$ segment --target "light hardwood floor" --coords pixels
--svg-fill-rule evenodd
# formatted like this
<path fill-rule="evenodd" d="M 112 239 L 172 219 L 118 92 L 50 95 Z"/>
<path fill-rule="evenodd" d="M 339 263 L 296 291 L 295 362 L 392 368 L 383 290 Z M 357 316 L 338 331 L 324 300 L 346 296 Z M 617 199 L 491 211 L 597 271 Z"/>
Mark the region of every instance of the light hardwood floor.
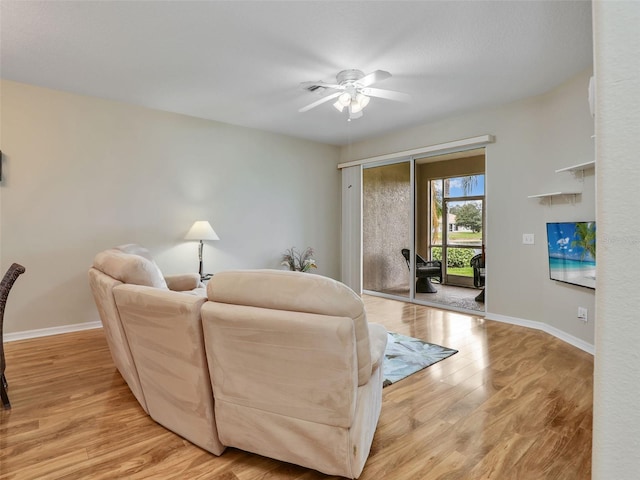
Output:
<path fill-rule="evenodd" d="M 541 332 L 456 313 L 367 296 L 363 297 L 370 320 L 385 325 L 387 329 L 459 350 L 455 355 L 384 389 L 381 417 L 361 480 L 401 479 L 449 480 L 458 479 L 555 480 L 590 479 L 591 463 L 593 356 Z M 306 480 L 338 478 L 230 448 L 220 458 L 209 454 L 156 424 L 142 411 L 112 363 L 101 329 L 5 344 L 12 411 L 0 410 L 0 479 L 216 479 L 220 480 L 295 479 Z"/>

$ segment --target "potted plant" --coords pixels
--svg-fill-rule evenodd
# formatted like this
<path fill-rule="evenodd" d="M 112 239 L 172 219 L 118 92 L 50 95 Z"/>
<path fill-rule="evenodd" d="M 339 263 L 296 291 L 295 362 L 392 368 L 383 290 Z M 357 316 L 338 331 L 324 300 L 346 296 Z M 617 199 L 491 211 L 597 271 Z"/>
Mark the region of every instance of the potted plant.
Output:
<path fill-rule="evenodd" d="M 283 252 L 281 265 L 288 267 L 292 271 L 308 272 L 312 268 L 317 268 L 316 262 L 313 258 L 314 252 L 312 248 L 308 247 L 302 252 L 298 252 L 295 247 L 292 247 Z"/>

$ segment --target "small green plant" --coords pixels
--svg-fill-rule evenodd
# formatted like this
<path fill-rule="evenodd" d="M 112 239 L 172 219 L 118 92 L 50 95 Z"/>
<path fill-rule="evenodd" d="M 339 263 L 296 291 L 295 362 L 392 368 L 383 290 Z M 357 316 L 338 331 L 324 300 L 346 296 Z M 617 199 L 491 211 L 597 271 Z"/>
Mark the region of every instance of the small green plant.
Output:
<path fill-rule="evenodd" d="M 317 268 L 316 261 L 313 259 L 314 251 L 311 247 L 307 247 L 303 252 L 298 252 L 295 247 L 292 247 L 283 252 L 281 265 L 286 266 L 292 271 L 308 272 L 312 268 Z"/>
<path fill-rule="evenodd" d="M 447 251 L 447 267 L 462 268 L 469 267 L 471 258 L 475 255 L 474 250 L 466 248 L 449 248 Z M 442 260 L 442 247 L 434 247 L 432 250 L 432 256 L 434 260 Z"/>

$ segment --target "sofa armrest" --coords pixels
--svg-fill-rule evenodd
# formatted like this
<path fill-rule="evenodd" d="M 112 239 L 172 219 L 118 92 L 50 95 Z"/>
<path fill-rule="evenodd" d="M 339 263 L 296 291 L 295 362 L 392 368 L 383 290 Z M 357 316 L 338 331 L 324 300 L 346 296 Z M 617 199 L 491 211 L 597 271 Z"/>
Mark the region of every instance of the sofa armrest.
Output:
<path fill-rule="evenodd" d="M 368 323 L 369 333 L 369 337 L 371 356 L 372 369 L 371 370 L 372 374 L 378 368 L 382 368 L 382 364 L 384 360 L 384 355 L 388 339 L 388 334 L 386 329 L 382 325 L 374 323 Z"/>
<path fill-rule="evenodd" d="M 187 291 L 202 287 L 205 285 L 201 283 L 199 273 L 186 273 L 182 274 L 166 275 L 164 278 L 166 282 L 169 289 L 173 291 Z"/>

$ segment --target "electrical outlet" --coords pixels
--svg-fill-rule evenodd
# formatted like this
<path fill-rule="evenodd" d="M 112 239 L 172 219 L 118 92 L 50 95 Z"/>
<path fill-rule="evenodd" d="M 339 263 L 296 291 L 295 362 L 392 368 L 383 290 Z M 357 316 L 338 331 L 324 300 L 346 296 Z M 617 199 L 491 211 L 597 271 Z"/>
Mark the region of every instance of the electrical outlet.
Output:
<path fill-rule="evenodd" d="M 578 307 L 578 313 L 577 318 L 582 320 L 582 321 L 586 323 L 588 320 L 588 309 L 584 307 Z"/>
<path fill-rule="evenodd" d="M 532 233 L 523 233 L 522 242 L 524 244 L 529 245 L 533 245 L 534 243 L 534 234 Z"/>

